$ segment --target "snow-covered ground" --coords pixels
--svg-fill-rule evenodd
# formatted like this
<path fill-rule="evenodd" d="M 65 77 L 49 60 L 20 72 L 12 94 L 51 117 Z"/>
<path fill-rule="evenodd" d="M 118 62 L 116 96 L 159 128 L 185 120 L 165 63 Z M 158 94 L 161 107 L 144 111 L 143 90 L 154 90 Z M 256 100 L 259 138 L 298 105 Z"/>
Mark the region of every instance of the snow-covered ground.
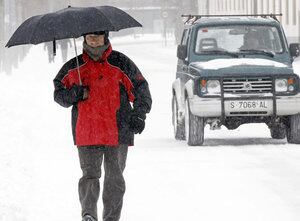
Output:
<path fill-rule="evenodd" d="M 136 145 L 130 148 L 125 174 L 127 183 L 127 191 L 125 196 L 122 217 L 122 221 L 220 221 L 298 221 L 300 217 L 300 146 L 287 144 L 285 140 L 271 140 L 267 126 L 260 124 L 244 125 L 231 132 L 223 128 L 219 131 L 206 130 L 206 140 L 203 147 L 188 147 L 186 142 L 174 141 L 171 123 L 171 85 L 175 75 L 176 62 L 176 48 L 171 39 L 166 47 L 163 40 L 158 36 L 141 36 L 137 38 L 124 38 L 112 39 L 113 48 L 123 52 L 133 59 L 149 82 L 153 98 L 153 108 L 147 119 L 147 127 L 144 133 L 136 137 Z M 53 88 L 52 81 L 62 64 L 59 51 L 54 64 L 48 64 L 47 54 L 42 45 L 32 47 L 28 55 L 10 77 L 1 73 L 0 90 L 0 137 L 1 143 L 0 166 L 0 221 L 51 221 L 80 220 L 80 207 L 77 191 L 77 182 L 81 175 L 76 148 L 72 144 L 70 116 L 70 109 L 64 109 L 53 101 Z M 294 65 L 300 71 L 300 60 Z M 73 57 L 73 50 L 69 50 L 69 58 Z M 102 208 L 100 199 L 99 208 L 100 212 Z"/>

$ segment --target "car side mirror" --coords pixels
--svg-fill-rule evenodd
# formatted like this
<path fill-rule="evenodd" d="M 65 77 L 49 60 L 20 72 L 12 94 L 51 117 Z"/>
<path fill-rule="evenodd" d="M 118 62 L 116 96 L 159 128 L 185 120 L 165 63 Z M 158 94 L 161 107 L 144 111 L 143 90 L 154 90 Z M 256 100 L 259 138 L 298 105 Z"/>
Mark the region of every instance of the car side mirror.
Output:
<path fill-rule="evenodd" d="M 182 60 L 185 60 L 187 56 L 187 46 L 185 45 L 178 45 L 177 50 L 177 57 Z"/>
<path fill-rule="evenodd" d="M 298 57 L 300 54 L 300 44 L 298 43 L 291 43 L 289 46 L 290 54 L 293 58 Z"/>

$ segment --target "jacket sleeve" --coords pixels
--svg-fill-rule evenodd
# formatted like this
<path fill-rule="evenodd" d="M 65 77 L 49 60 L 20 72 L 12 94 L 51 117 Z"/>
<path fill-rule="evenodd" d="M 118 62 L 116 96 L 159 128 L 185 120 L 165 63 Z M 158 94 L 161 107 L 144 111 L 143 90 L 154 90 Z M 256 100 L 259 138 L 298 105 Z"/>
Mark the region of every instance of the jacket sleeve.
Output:
<path fill-rule="evenodd" d="M 67 108 L 73 105 L 74 101 L 74 93 L 70 90 L 67 88 L 65 84 L 63 84 L 63 80 L 66 76 L 71 68 L 71 65 L 72 61 L 69 61 L 62 67 L 53 81 L 54 85 L 54 100 L 59 104 L 62 106 Z"/>
<path fill-rule="evenodd" d="M 149 88 L 148 83 L 136 65 L 129 58 L 122 54 L 120 56 L 120 60 L 122 63 L 122 68 L 124 72 L 129 78 L 131 81 L 133 85 L 133 93 L 135 98 L 133 104 L 134 112 L 140 115 L 140 117 L 146 118 L 146 113 L 149 113 L 151 109 L 152 104 L 152 100 Z"/>

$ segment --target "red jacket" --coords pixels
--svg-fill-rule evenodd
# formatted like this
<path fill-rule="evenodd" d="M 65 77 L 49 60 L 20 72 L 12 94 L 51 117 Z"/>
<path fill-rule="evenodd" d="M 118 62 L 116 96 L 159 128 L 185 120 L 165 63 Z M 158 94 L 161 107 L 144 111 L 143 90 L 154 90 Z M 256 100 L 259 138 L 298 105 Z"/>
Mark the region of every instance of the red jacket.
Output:
<path fill-rule="evenodd" d="M 89 90 L 89 94 L 88 99 L 78 102 L 78 115 L 76 125 L 76 144 L 79 146 L 94 145 L 104 145 L 115 146 L 119 144 L 118 137 L 118 130 L 116 114 L 120 107 L 120 83 L 125 87 L 130 102 L 134 102 L 134 96 L 132 92 L 133 84 L 125 73 L 119 68 L 108 63 L 107 58 L 112 52 L 111 46 L 110 46 L 103 54 L 102 59 L 101 57 L 102 62 L 96 62 L 89 57 L 85 51 L 83 54 L 83 59 L 84 63 L 80 67 L 80 73 L 83 86 L 88 86 Z M 68 90 L 75 84 L 79 84 L 78 70 L 75 68 L 70 70 L 61 81 Z"/>

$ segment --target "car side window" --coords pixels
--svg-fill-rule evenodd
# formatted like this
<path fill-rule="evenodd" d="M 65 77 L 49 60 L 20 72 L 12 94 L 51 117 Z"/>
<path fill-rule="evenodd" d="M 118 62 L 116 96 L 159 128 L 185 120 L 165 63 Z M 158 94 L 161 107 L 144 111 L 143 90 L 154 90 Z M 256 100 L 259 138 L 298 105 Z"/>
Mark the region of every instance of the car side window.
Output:
<path fill-rule="evenodd" d="M 189 29 L 185 29 L 183 32 L 181 43 L 181 45 L 187 45 L 189 32 Z"/>

